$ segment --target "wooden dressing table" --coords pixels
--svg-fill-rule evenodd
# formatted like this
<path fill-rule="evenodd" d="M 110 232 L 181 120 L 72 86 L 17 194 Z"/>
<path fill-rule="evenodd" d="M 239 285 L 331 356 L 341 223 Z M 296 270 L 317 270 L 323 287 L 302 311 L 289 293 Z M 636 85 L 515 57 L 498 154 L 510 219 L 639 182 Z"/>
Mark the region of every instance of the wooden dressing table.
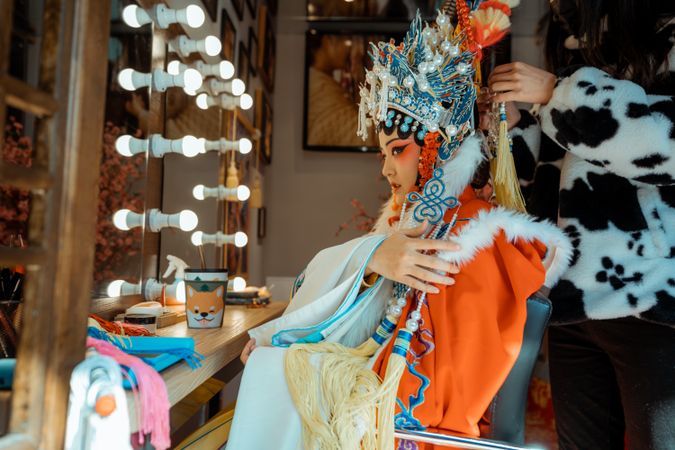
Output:
<path fill-rule="evenodd" d="M 244 306 L 226 306 L 224 315 L 222 328 L 208 329 L 190 329 L 184 320 L 174 325 L 159 329 L 156 335 L 167 337 L 193 337 L 195 341 L 195 348 L 197 352 L 204 356 L 201 367 L 193 371 L 185 362 L 180 362 L 161 372 L 162 377 L 166 384 L 170 404 L 173 407 L 230 363 L 237 360 L 246 343 L 249 339 L 247 331 L 281 315 L 288 304 L 288 302 L 272 302 L 264 308 L 248 308 Z M 127 400 L 132 431 L 136 431 L 138 424 L 135 415 L 134 399 L 131 391 L 127 391 Z"/>

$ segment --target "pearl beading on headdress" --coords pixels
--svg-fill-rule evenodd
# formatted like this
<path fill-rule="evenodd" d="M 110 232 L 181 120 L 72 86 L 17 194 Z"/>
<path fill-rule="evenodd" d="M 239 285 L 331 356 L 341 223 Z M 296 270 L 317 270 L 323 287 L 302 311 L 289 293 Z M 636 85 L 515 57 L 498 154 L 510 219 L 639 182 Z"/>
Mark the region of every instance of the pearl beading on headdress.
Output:
<path fill-rule="evenodd" d="M 449 17 L 439 12 L 435 24 L 422 26 L 419 11 L 403 42 L 398 46 L 391 42 L 380 42 L 377 46 L 371 44 L 370 55 L 374 63 L 373 70 L 366 70 L 366 83 L 360 87 L 359 124 L 358 135 L 366 139 L 368 135 L 368 128 L 375 122 L 388 121 L 388 111 L 395 110 L 416 122 L 414 131 L 418 140 L 423 140 L 427 132 L 438 132 L 444 138 L 439 150 L 439 160 L 447 160 L 470 131 L 473 108 L 476 93 L 473 84 L 473 66 L 476 56 L 472 51 L 460 49 L 465 38 L 464 32 L 455 35 Z M 400 117 L 398 125 L 403 125 L 404 119 Z"/>

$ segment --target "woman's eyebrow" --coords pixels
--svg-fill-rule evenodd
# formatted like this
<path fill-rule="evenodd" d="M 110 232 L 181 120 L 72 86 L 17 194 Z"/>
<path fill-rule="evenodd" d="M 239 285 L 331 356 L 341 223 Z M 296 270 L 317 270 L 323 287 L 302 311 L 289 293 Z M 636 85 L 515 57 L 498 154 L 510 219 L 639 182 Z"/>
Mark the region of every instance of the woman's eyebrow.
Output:
<path fill-rule="evenodd" d="M 397 137 L 394 138 L 388 141 L 385 145 L 386 146 L 390 145 L 391 143 L 396 141 L 401 139 Z"/>

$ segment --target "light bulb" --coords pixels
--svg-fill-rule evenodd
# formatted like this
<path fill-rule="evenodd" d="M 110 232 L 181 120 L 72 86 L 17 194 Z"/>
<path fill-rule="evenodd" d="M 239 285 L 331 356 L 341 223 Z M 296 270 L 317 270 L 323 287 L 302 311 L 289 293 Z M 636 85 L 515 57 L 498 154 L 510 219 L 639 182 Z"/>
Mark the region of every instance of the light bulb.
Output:
<path fill-rule="evenodd" d="M 239 96 L 245 93 L 246 88 L 245 83 L 240 79 L 236 78 L 232 80 L 231 85 L 231 91 L 233 95 L 238 96 Z"/>
<path fill-rule="evenodd" d="M 179 213 L 171 214 L 165 214 L 156 208 L 154 208 L 147 211 L 148 216 L 148 225 L 151 232 L 158 232 L 165 228 L 178 228 L 184 231 L 192 231 L 198 224 L 198 218 L 196 214 L 189 210 L 184 210 Z"/>
<path fill-rule="evenodd" d="M 241 185 L 237 187 L 237 199 L 240 201 L 247 201 L 250 196 L 250 190 L 247 186 L 243 185 Z"/>
<path fill-rule="evenodd" d="M 132 228 L 142 226 L 144 223 L 144 213 L 136 213 L 127 209 L 121 209 L 114 213 L 112 220 L 115 227 L 121 230 L 126 231 Z"/>
<path fill-rule="evenodd" d="M 172 75 L 176 75 L 180 74 L 181 68 L 181 62 L 177 60 L 172 60 L 174 61 L 169 62 L 167 66 L 167 72 Z"/>
<path fill-rule="evenodd" d="M 118 211 L 113 215 L 113 223 L 115 227 L 121 230 L 125 231 L 130 229 L 127 223 L 127 218 L 131 211 L 127 209 L 122 209 Z"/>
<path fill-rule="evenodd" d="M 130 157 L 137 154 L 147 152 L 149 145 L 149 141 L 146 139 L 141 139 L 135 138 L 130 135 L 121 135 L 116 139 L 115 144 L 115 148 L 117 152 L 123 156 Z"/>
<path fill-rule="evenodd" d="M 184 89 L 187 91 L 195 91 L 201 87 L 203 81 L 201 74 L 196 70 L 191 68 L 187 68 L 183 73 L 183 79 Z"/>
<path fill-rule="evenodd" d="M 123 89 L 131 91 L 137 90 L 137 89 L 150 86 L 153 81 L 153 75 L 150 73 L 142 73 L 130 68 L 125 68 L 118 75 L 118 83 Z"/>
<path fill-rule="evenodd" d="M 232 284 L 232 290 L 236 292 L 244 290 L 246 288 L 247 284 L 244 278 L 240 277 L 235 277 L 232 281 L 231 286 Z"/>
<path fill-rule="evenodd" d="M 179 228 L 183 231 L 192 231 L 197 227 L 198 223 L 198 217 L 193 211 L 189 210 L 184 210 L 179 213 Z"/>
<path fill-rule="evenodd" d="M 182 152 L 186 157 L 193 157 L 201 153 L 205 153 L 204 141 L 190 135 L 187 135 L 182 138 L 181 142 L 181 146 Z"/>
<path fill-rule="evenodd" d="M 196 97 L 196 103 L 199 108 L 205 110 L 209 108 L 208 95 L 209 94 L 204 93 L 200 94 Z"/>
<path fill-rule="evenodd" d="M 239 100 L 240 107 L 242 110 L 246 110 L 250 109 L 253 105 L 253 101 L 252 97 L 248 94 L 244 94 L 239 97 L 240 101 Z"/>
<path fill-rule="evenodd" d="M 133 28 L 139 28 L 146 24 L 148 24 L 152 22 L 150 15 L 144 10 L 137 5 L 133 4 L 130 4 L 123 9 L 122 14 L 123 21 L 129 26 Z"/>
<path fill-rule="evenodd" d="M 251 152 L 252 148 L 252 142 L 247 138 L 243 138 L 238 141 L 239 152 L 242 154 L 247 154 Z"/>
<path fill-rule="evenodd" d="M 222 46 L 221 41 L 215 36 L 211 35 L 204 38 L 204 45 L 205 53 L 210 56 L 216 56 L 221 52 Z"/>
<path fill-rule="evenodd" d="M 239 96 L 245 92 L 245 85 L 242 80 L 235 79 L 228 81 L 224 81 L 214 78 L 209 78 L 208 82 L 206 83 L 205 87 L 209 93 L 213 96 L 217 96 L 222 93 L 225 92 L 234 96 Z"/>
<path fill-rule="evenodd" d="M 235 72 L 235 68 L 234 66 L 230 61 L 224 60 L 219 63 L 219 69 L 220 77 L 226 80 L 231 79 Z"/>
<path fill-rule="evenodd" d="M 193 28 L 199 28 L 204 24 L 205 20 L 205 15 L 203 9 L 193 3 L 185 8 L 185 13 L 187 25 Z"/>
<path fill-rule="evenodd" d="M 122 285 L 126 282 L 123 280 L 114 280 L 108 285 L 107 289 L 107 293 L 108 297 L 118 297 L 121 295 Z M 132 6 L 134 5 L 129 5 Z"/>
<path fill-rule="evenodd" d="M 130 142 L 133 136 L 127 135 L 122 135 L 117 138 L 115 142 L 115 147 L 117 152 L 123 156 L 129 156 L 127 157 L 133 156 L 130 147 Z"/>
<path fill-rule="evenodd" d="M 132 283 L 122 280 L 117 279 L 111 282 L 108 286 L 106 290 L 108 297 L 117 297 L 127 295 L 137 295 L 141 293 L 141 288 L 140 284 Z"/>
<path fill-rule="evenodd" d="M 191 243 L 195 246 L 201 246 L 203 243 L 203 232 L 201 231 L 195 231 L 191 236 Z"/>
<path fill-rule="evenodd" d="M 234 236 L 234 243 L 236 247 L 245 247 L 248 242 L 248 238 L 246 234 L 242 232 L 236 232 Z"/>
<path fill-rule="evenodd" d="M 205 186 L 202 184 L 198 185 L 196 185 L 193 189 L 192 193 L 194 198 L 198 200 L 203 200 L 205 199 L 204 192 Z"/>

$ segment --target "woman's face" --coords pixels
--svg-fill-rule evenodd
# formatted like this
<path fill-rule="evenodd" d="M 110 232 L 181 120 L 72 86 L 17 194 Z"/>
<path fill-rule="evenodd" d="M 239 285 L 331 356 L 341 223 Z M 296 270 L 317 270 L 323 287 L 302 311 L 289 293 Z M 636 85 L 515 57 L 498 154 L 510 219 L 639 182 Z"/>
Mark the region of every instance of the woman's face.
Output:
<path fill-rule="evenodd" d="M 382 173 L 387 179 L 390 185 L 397 204 L 402 205 L 407 193 L 414 189 L 417 180 L 419 159 L 421 147 L 415 143 L 413 135 L 406 139 L 399 138 L 395 132 L 390 135 L 386 135 L 384 131 L 380 131 L 378 135 L 383 162 L 382 167 Z"/>

